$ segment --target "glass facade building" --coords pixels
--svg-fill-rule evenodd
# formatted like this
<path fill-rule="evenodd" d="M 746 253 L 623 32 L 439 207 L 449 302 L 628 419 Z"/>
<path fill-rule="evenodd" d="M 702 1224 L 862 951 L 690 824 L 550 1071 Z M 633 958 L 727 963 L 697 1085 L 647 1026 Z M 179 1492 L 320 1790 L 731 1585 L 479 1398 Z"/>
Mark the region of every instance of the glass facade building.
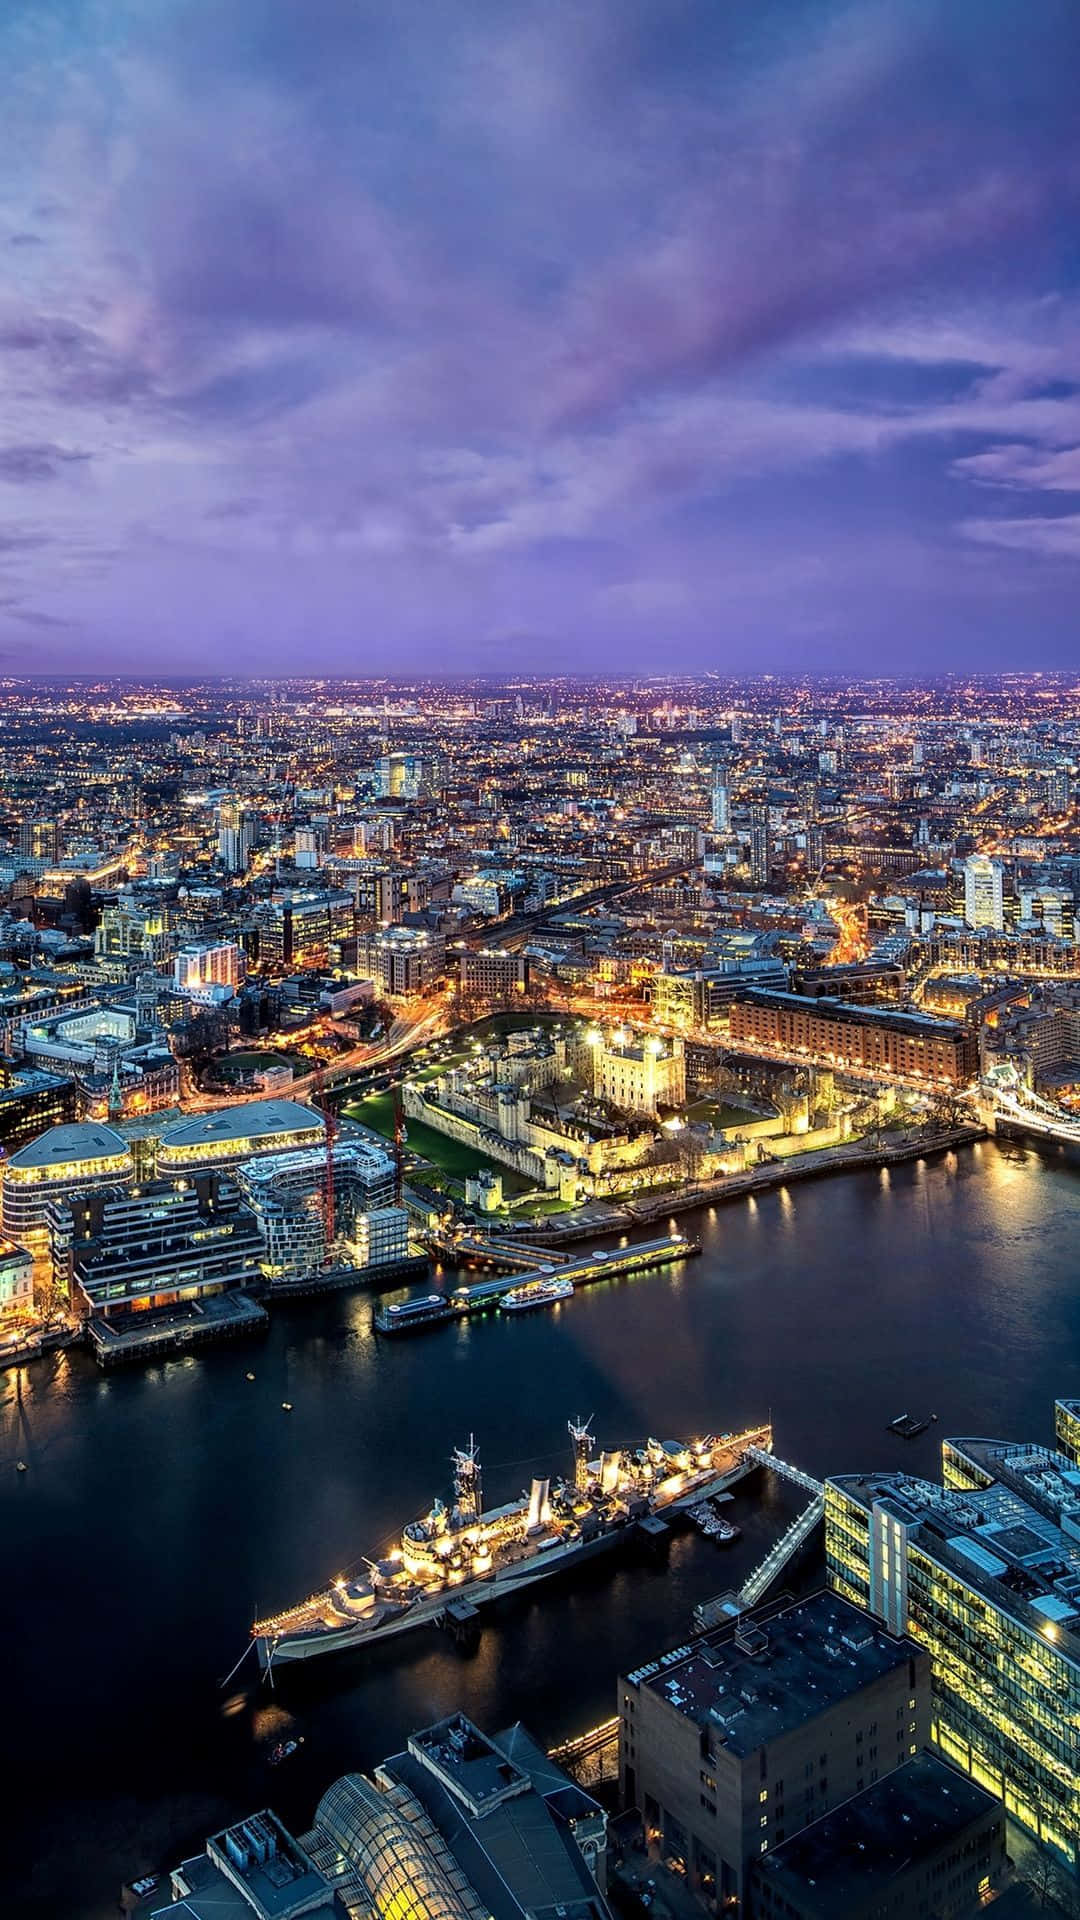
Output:
<path fill-rule="evenodd" d="M 968 1438 L 944 1442 L 942 1487 L 901 1473 L 831 1478 L 825 1488 L 826 1555 L 830 1585 L 895 1631 L 905 1631 L 930 1653 L 933 1687 L 932 1740 L 944 1756 L 1003 1801 L 1010 1814 L 1075 1866 L 1080 1863 L 1080 1470 L 1071 1454 L 1032 1445 Z M 1080 1439 L 1080 1407 L 1058 1403 L 1059 1438 Z"/>

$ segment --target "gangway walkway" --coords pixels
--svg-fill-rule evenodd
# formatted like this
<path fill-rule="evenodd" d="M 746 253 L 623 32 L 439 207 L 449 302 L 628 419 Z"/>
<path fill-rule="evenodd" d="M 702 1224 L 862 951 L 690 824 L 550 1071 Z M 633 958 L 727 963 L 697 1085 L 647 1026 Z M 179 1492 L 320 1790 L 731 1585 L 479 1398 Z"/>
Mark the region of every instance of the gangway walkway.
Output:
<path fill-rule="evenodd" d="M 823 1516 L 824 1510 L 823 1493 L 818 1493 L 789 1527 L 765 1558 L 753 1572 L 739 1592 L 739 1604 L 745 1610 L 756 1605 L 795 1554 L 799 1550 Z"/>
<path fill-rule="evenodd" d="M 820 1497 L 823 1493 L 823 1483 L 794 1465 L 767 1451 L 751 1444 L 744 1451 L 744 1457 L 779 1474 L 783 1477 L 802 1487 L 813 1496 Z"/>

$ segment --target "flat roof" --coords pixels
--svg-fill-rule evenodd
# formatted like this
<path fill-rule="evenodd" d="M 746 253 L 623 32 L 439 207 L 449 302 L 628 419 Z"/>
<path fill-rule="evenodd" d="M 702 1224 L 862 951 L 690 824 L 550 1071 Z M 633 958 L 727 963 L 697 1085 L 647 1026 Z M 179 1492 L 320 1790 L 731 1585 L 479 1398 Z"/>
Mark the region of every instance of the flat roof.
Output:
<path fill-rule="evenodd" d="M 222 1141 L 238 1141 L 323 1128 L 322 1116 L 313 1108 L 289 1100 L 266 1100 L 235 1105 L 179 1120 L 165 1129 L 161 1136 L 161 1145 L 168 1150 Z"/>
<path fill-rule="evenodd" d="M 60 1167 L 67 1163 L 117 1156 L 127 1156 L 130 1151 L 127 1141 L 114 1129 L 100 1121 L 62 1124 L 48 1129 L 21 1148 L 10 1159 L 8 1168 L 23 1168 Z"/>
<path fill-rule="evenodd" d="M 893 1883 L 958 1843 L 970 1827 L 995 1810 L 1003 1826 L 1004 1810 L 983 1789 L 933 1755 L 922 1752 L 787 1841 L 755 1864 L 762 1882 L 782 1893 L 786 1885 L 798 1898 L 800 1911 L 818 1912 L 828 1920 L 839 1914 L 862 1912 L 871 1901 L 884 1899 Z"/>
<path fill-rule="evenodd" d="M 929 1034 L 950 1038 L 969 1030 L 960 1023 L 913 1011 L 892 1009 L 887 1005 L 869 1007 L 826 995 L 814 997 L 765 988 L 749 988 L 746 998 L 749 1003 L 807 1012 L 818 1018 L 836 1016 L 854 1024 L 884 1024 L 897 1031 L 921 1035 Z"/>
<path fill-rule="evenodd" d="M 893 1635 L 837 1595 L 823 1591 L 757 1625 L 752 1616 L 704 1637 L 693 1645 L 628 1676 L 631 1683 L 646 1686 L 715 1737 L 716 1743 L 741 1758 L 835 1706 L 838 1702 L 906 1663 L 913 1648 L 908 1640 Z M 738 1643 L 752 1624 L 757 1650 Z"/>

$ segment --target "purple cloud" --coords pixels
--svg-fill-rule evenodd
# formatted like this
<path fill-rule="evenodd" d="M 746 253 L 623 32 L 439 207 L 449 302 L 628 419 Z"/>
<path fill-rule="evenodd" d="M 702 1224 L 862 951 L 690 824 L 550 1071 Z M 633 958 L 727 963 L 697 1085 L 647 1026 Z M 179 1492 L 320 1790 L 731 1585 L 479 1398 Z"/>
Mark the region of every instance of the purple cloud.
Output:
<path fill-rule="evenodd" d="M 889 0 L 867 7 L 599 0 L 587 9 L 517 0 L 494 12 L 467 0 L 416 13 L 361 0 L 120 2 L 107 15 L 78 0 L 71 8 L 0 21 L 12 154 L 0 201 L 0 490 L 40 484 L 50 550 L 8 545 L 4 571 L 40 625 L 74 619 L 102 667 L 158 652 L 169 666 L 237 663 L 340 667 L 466 662 L 531 651 L 505 636 L 544 632 L 543 662 L 638 664 L 660 640 L 666 659 L 709 665 L 801 659 L 809 638 L 857 658 L 869 633 L 915 661 L 924 640 L 1008 651 L 1017 596 L 1054 654 L 1073 642 L 1060 557 L 1072 554 L 1063 519 L 996 519 L 985 490 L 1080 491 L 1080 298 L 1067 269 L 1080 185 L 1075 98 L 1080 18 L 1064 5 L 1039 14 L 954 0 Z M 59 632 L 41 648 L 59 666 L 74 661 Z"/>

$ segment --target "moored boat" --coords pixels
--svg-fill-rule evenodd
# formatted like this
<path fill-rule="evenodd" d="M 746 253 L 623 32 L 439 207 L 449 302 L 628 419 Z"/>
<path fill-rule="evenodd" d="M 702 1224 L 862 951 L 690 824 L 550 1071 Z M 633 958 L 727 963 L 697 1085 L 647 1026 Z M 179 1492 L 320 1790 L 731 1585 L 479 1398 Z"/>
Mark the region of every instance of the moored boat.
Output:
<path fill-rule="evenodd" d="M 385 1555 L 364 1559 L 361 1572 L 342 1576 L 307 1600 L 253 1623 L 262 1667 L 360 1647 L 442 1619 L 449 1605 L 478 1607 L 505 1593 L 544 1579 L 635 1534 L 633 1524 L 673 1509 L 690 1509 L 721 1491 L 748 1470 L 747 1449 L 772 1451 L 771 1425 L 688 1441 L 649 1439 L 640 1447 L 597 1450 L 588 1421 L 567 1423 L 573 1450 L 572 1474 L 564 1479 L 534 1478 L 528 1491 L 501 1506 L 484 1507 L 479 1453 L 473 1440 L 453 1454 L 453 1493 L 449 1505 L 437 1498 L 428 1512 L 405 1526 L 398 1541 Z"/>

